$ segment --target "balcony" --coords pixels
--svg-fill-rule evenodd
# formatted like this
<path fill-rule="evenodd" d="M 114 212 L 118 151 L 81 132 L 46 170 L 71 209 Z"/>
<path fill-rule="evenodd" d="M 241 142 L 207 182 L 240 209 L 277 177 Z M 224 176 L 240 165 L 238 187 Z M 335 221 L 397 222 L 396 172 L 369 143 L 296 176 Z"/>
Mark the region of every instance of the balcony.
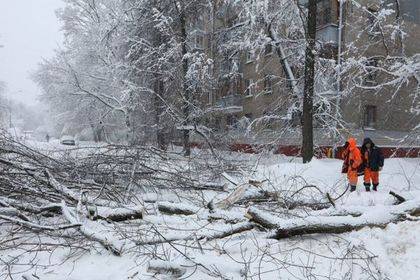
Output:
<path fill-rule="evenodd" d="M 235 113 L 242 112 L 243 110 L 242 102 L 243 96 L 238 94 L 233 94 L 235 95 L 228 95 L 221 98 L 215 102 L 215 108 L 213 108 L 217 111 L 220 111 L 224 113 Z"/>
<path fill-rule="evenodd" d="M 338 45 L 339 29 L 337 25 L 331 23 L 329 24 L 317 29 L 316 38 L 316 39 L 320 41 L 324 44 L 327 44 Z"/>

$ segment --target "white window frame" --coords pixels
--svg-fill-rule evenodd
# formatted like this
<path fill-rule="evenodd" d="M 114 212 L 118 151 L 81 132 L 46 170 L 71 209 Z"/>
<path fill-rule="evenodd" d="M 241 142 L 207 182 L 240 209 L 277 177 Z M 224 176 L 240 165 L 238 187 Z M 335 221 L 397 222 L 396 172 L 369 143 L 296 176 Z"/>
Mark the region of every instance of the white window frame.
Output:
<path fill-rule="evenodd" d="M 254 86 L 254 81 L 251 79 L 245 79 L 245 87 L 246 85 L 245 93 L 245 97 L 252 97 L 254 94 L 253 88 Z"/>
<path fill-rule="evenodd" d="M 250 63 L 253 62 L 253 53 L 251 51 L 247 51 L 246 56 L 246 63 Z"/>
<path fill-rule="evenodd" d="M 273 50 L 274 46 L 272 42 L 270 42 L 264 46 L 264 54 L 265 56 L 269 56 L 273 54 Z M 270 52 L 266 52 L 267 46 L 271 45 L 269 46 L 271 46 Z"/>
<path fill-rule="evenodd" d="M 264 93 L 267 94 L 272 94 L 273 92 L 273 80 L 272 75 L 265 75 L 264 78 Z M 267 90 L 267 87 L 266 82 L 269 81 L 270 83 L 270 90 Z"/>

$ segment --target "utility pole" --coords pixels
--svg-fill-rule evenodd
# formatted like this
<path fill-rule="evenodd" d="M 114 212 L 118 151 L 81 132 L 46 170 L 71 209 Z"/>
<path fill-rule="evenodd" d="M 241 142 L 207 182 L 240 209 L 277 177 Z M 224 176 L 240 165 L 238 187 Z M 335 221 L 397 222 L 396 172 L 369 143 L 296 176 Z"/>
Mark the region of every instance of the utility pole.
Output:
<path fill-rule="evenodd" d="M 313 137 L 313 100 L 314 88 L 315 66 L 315 51 L 316 29 L 317 0 L 308 0 L 308 12 L 307 21 L 306 40 L 307 42 L 305 56 L 305 66 L 304 89 L 303 99 L 302 126 L 302 153 L 303 163 L 307 163 L 311 161 L 314 153 L 313 144 L 314 144 Z"/>

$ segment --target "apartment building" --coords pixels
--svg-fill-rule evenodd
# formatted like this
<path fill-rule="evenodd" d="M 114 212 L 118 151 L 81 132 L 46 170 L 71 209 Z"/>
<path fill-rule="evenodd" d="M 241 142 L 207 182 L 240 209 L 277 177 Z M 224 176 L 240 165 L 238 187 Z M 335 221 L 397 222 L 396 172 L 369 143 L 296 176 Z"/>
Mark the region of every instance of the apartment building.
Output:
<path fill-rule="evenodd" d="M 374 66 L 371 69 L 367 68 L 359 89 L 354 90 L 352 95 L 344 98 L 341 105 L 344 118 L 352 128 L 359 128 L 396 131 L 408 131 L 420 123 L 420 116 L 413 111 L 420 108 L 420 97 L 415 98 L 416 91 L 418 95 L 418 82 L 413 79 L 407 83 L 381 87 L 379 86 L 394 78 L 379 71 L 375 70 L 374 67 L 382 67 L 390 57 L 414 57 L 417 53 L 417 59 L 420 59 L 420 47 L 419 43 L 420 35 L 420 1 L 412 0 L 388 1 L 359 1 L 363 8 L 357 8 L 350 0 L 345 9 L 345 23 L 343 33 L 343 51 L 354 55 L 356 51 L 359 57 L 366 57 L 366 66 Z M 379 25 L 377 18 L 382 16 L 378 12 L 385 6 L 396 11 Z M 400 23 L 404 31 L 400 33 L 393 28 L 387 28 L 386 26 L 394 26 Z M 349 80 L 350 77 L 343 77 Z"/>
<path fill-rule="evenodd" d="M 317 29 L 318 53 L 320 59 L 337 60 L 339 52 L 342 61 L 352 57 L 366 58 L 366 66 L 378 66 L 385 57 L 403 55 L 409 57 L 420 52 L 420 30 L 419 25 L 420 1 L 414 0 L 387 1 L 371 0 L 346 1 L 341 10 L 342 23 L 341 36 L 339 35 L 340 5 L 338 0 L 318 0 Z M 276 131 L 286 124 L 291 127 L 300 125 L 299 116 L 289 112 L 290 108 L 295 100 L 280 57 L 275 52 L 275 47 L 268 42 L 265 47 L 258 51 L 241 51 L 231 57 L 221 57 L 217 53 L 213 58 L 221 67 L 214 69 L 222 74 L 216 90 L 208 98 L 208 104 L 213 109 L 211 126 L 222 131 L 240 129 L 244 120 L 251 122 L 256 119 L 262 120 L 253 127 L 257 129 Z M 415 81 L 397 87 L 385 86 L 378 90 L 374 85 L 379 85 L 389 78 L 378 74 L 373 70 L 369 70 L 364 76 L 360 88 L 353 85 L 351 94 L 340 96 L 340 110 L 348 131 L 358 131 L 365 135 L 364 130 L 390 132 L 407 132 L 420 122 L 419 116 L 413 113 L 413 108 L 419 110 L 419 99 L 414 99 L 413 95 L 419 84 Z M 339 90 L 336 77 L 330 77 L 332 91 L 343 92 L 353 77 L 342 76 Z M 406 34 L 384 34 L 384 25 L 397 23 L 403 26 Z M 399 11 L 387 17 L 387 22 L 381 22 L 378 14 L 385 6 Z M 204 36 L 197 36 L 197 44 L 206 50 L 211 49 L 209 41 L 204 40 Z M 302 75 L 303 64 L 295 68 L 291 66 L 296 75 Z M 217 28 L 229 21 L 218 20 L 212 27 Z M 294 135 L 298 137 L 299 130 L 297 126 Z M 340 52 L 338 43 L 341 38 Z"/>

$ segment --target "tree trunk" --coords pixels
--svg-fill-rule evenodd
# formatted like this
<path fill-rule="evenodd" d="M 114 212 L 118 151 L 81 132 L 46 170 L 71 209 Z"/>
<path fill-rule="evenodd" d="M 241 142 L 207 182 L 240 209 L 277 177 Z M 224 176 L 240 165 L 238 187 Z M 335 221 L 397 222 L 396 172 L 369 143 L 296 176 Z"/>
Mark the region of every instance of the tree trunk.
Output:
<path fill-rule="evenodd" d="M 163 126 L 164 125 L 161 119 L 163 113 L 164 107 L 162 99 L 163 97 L 164 88 L 164 84 L 162 78 L 159 74 L 155 74 L 154 85 L 154 90 L 155 94 L 154 99 L 155 114 L 156 136 L 156 140 L 158 148 L 162 150 L 166 150 L 166 144 L 164 131 Z"/>
<path fill-rule="evenodd" d="M 184 155 L 188 157 L 191 153 L 190 144 L 190 131 L 187 126 L 190 125 L 190 111 L 191 95 L 188 81 L 187 77 L 188 67 L 188 60 L 186 59 L 187 51 L 187 40 L 186 19 L 186 15 L 182 12 L 180 15 L 181 30 L 182 50 L 182 57 L 183 63 L 182 61 L 183 77 L 183 111 L 184 117 L 183 124 L 184 128 L 183 133 L 183 141 Z"/>
<path fill-rule="evenodd" d="M 315 65 L 315 47 L 316 25 L 317 0 L 309 0 L 308 4 L 308 8 L 307 29 L 306 34 L 307 42 L 305 58 L 305 69 L 304 92 L 303 99 L 302 132 L 302 153 L 303 163 L 307 163 L 310 162 L 313 156 L 313 99 L 314 87 Z"/>

